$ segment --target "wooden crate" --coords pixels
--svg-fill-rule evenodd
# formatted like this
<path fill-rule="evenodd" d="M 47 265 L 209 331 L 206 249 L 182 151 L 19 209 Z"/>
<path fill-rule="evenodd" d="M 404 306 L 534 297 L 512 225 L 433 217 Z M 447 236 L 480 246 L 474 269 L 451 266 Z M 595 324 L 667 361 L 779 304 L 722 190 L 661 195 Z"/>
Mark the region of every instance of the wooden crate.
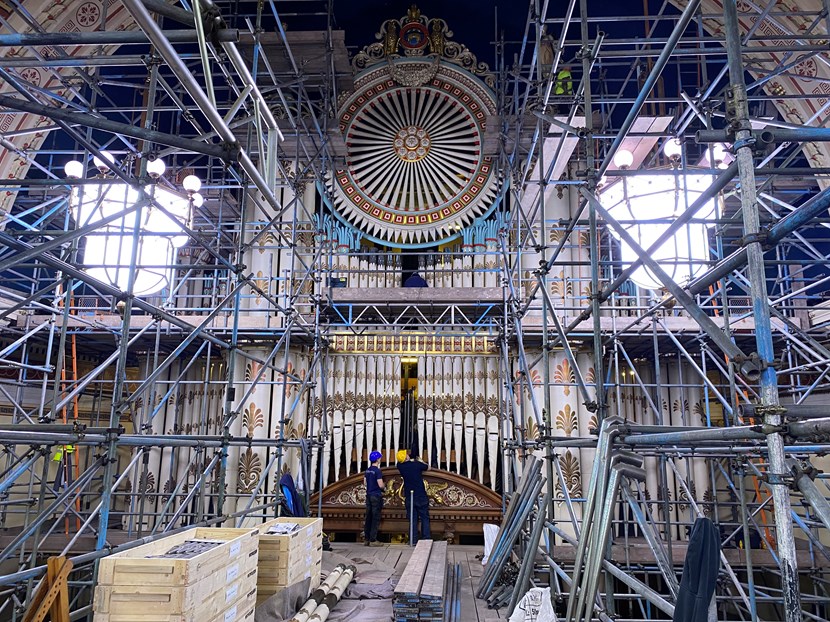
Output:
<path fill-rule="evenodd" d="M 321 568 L 321 561 L 317 561 L 308 565 L 301 565 L 295 566 L 290 569 L 278 568 L 264 569 L 260 567 L 257 576 L 257 585 L 263 585 L 285 586 L 296 583 L 306 578 L 312 578 L 316 573 L 318 576 Z"/>
<path fill-rule="evenodd" d="M 267 598 L 276 593 L 286 586 L 311 578 L 311 589 L 318 587 L 320 583 L 322 548 L 322 520 L 317 518 L 296 518 L 286 517 L 276 519 L 263 524 L 259 529 L 259 558 L 258 588 L 261 597 Z M 279 523 L 296 523 L 302 527 L 298 530 L 288 535 L 270 535 L 266 533 L 271 526 Z"/>
<path fill-rule="evenodd" d="M 239 602 L 212 620 L 210 622 L 253 622 L 256 605 L 255 596 L 243 602 Z M 190 622 L 201 622 L 198 620 L 193 620 Z"/>
<path fill-rule="evenodd" d="M 129 585 L 178 587 L 191 585 L 198 582 L 223 568 L 230 568 L 237 562 L 257 557 L 258 532 L 254 529 L 205 528 L 195 528 L 101 559 L 98 581 L 98 585 Z M 148 557 L 162 554 L 188 540 L 209 540 L 222 541 L 221 545 L 188 559 Z"/>
<path fill-rule="evenodd" d="M 307 568 L 322 559 L 322 545 L 313 548 L 309 547 L 303 547 L 296 550 L 282 552 L 278 555 L 274 555 L 258 556 L 258 565 L 261 570 L 292 570 L 298 567 L 303 567 Z"/>
<path fill-rule="evenodd" d="M 93 618 L 93 622 L 253 622 L 256 604 L 254 595 L 244 601 L 240 601 L 222 611 L 212 618 L 195 617 L 193 613 L 165 615 L 130 614 L 104 614 L 96 613 Z"/>
<path fill-rule="evenodd" d="M 94 609 L 95 613 L 116 614 L 172 615 L 196 611 L 202 621 L 210 619 L 256 589 L 257 568 L 255 559 L 248 558 L 249 562 L 243 569 L 238 569 L 240 561 L 225 569 L 221 569 L 195 584 L 190 586 L 118 585 L 114 586 L 100 585 L 95 588 Z"/>
<path fill-rule="evenodd" d="M 275 551 L 289 551 L 318 540 L 321 547 L 322 543 L 322 519 L 316 518 L 301 518 L 281 517 L 265 523 L 259 527 L 260 539 L 260 550 Z M 288 535 L 270 535 L 266 533 L 274 524 L 296 523 L 302 527 L 298 530 Z"/>

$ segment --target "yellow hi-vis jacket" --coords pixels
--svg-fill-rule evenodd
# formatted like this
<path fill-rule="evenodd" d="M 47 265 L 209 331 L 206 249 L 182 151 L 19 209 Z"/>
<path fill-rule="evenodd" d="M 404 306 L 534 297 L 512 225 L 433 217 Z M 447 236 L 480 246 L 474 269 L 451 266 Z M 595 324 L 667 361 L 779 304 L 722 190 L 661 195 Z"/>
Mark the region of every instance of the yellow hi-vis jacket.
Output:
<path fill-rule="evenodd" d="M 571 95 L 573 92 L 573 85 L 571 73 L 569 69 L 563 69 L 558 72 L 556 79 L 554 91 L 554 95 Z"/>

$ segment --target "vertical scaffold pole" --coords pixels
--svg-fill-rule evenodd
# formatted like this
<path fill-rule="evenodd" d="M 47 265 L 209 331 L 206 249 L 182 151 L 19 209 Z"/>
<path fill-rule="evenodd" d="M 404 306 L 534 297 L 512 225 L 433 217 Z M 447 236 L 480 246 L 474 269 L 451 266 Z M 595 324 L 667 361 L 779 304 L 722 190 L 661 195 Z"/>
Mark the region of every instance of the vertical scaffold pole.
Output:
<path fill-rule="evenodd" d="M 775 426 L 780 425 L 782 417 L 774 411 L 779 405 L 776 371 L 773 366 L 774 354 L 763 250 L 760 237 L 760 221 L 757 201 L 748 104 L 741 50 L 736 0 L 725 0 L 724 7 L 727 52 L 730 81 L 727 109 L 731 111 L 731 121 L 735 137 L 734 147 L 739 168 L 743 225 L 748 262 L 747 273 L 750 283 L 756 339 L 756 346 L 761 368 L 759 387 L 761 402 L 766 411 L 764 423 Z M 778 555 L 779 555 L 785 618 L 786 622 L 800 622 L 802 618 L 795 545 L 791 517 L 790 491 L 782 479 L 786 469 L 782 434 L 772 433 L 767 436 L 770 472 L 769 480 L 774 506 Z"/>

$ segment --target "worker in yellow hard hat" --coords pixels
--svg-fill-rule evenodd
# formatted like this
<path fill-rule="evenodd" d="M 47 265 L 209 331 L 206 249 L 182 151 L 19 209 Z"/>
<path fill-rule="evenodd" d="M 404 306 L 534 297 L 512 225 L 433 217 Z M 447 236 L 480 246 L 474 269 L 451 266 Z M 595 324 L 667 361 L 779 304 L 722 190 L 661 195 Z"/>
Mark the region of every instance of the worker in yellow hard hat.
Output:
<path fill-rule="evenodd" d="M 404 450 L 400 450 L 397 455 L 398 460 L 397 467 L 403 479 L 402 492 L 404 496 L 406 510 L 410 523 L 410 544 L 415 545 L 419 539 L 431 539 L 429 511 L 429 500 L 426 493 L 423 473 L 430 468 L 427 464 L 418 459 L 416 451 L 409 452 L 408 460 L 401 460 L 401 453 L 405 459 L 408 453 Z M 418 528 L 418 522 L 420 522 L 420 535 Z"/>

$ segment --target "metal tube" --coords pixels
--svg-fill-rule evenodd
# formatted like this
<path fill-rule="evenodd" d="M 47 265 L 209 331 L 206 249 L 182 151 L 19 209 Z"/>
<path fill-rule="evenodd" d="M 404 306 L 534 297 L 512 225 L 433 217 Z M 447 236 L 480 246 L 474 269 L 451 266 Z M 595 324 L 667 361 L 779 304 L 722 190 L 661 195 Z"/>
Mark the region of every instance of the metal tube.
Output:
<path fill-rule="evenodd" d="M 641 110 L 685 31 L 697 12 L 702 0 L 690 0 L 683 11 L 664 47 L 643 84 L 639 89 L 638 94 L 614 141 L 608 149 L 605 159 L 600 166 L 597 172 L 597 179 L 604 175 L 613 160 L 614 155 L 620 147 Z"/>
<path fill-rule="evenodd" d="M 578 620 L 585 618 L 590 620 L 592 611 L 595 606 L 600 570 L 608 541 L 611 524 L 612 513 L 616 507 L 616 502 L 621 476 L 617 469 L 612 467 L 604 493 L 602 506 L 597 508 L 601 512 L 598 523 L 591 533 L 592 540 L 587 551 L 587 559 L 584 572 L 584 584 L 579 592 L 575 611 L 574 620 Z M 595 521 L 597 515 L 588 518 Z"/>
<path fill-rule="evenodd" d="M 772 226 L 766 234 L 764 242 L 768 245 L 774 245 L 815 218 L 827 212 L 830 207 L 830 189 L 826 189 L 806 202 L 794 211 L 788 214 Z M 734 252 L 722 260 L 707 272 L 691 281 L 685 288 L 693 295 L 706 292 L 710 286 L 732 272 L 742 268 L 747 263 L 747 248 L 745 247 Z"/>
<path fill-rule="evenodd" d="M 781 415 L 786 417 L 812 419 L 817 418 L 826 418 L 830 417 L 830 406 L 818 404 L 786 404 L 779 407 Z M 763 408 L 756 404 L 742 404 L 739 409 L 742 417 L 751 418 L 762 416 Z"/>
<path fill-rule="evenodd" d="M 647 586 L 608 560 L 603 560 L 603 567 L 611 574 L 630 588 L 637 594 L 641 596 L 647 600 L 669 616 L 673 616 L 675 607 L 663 598 L 663 596 Z M 577 546 L 577 541 L 571 536 L 548 521 L 546 524 L 549 529 L 558 535 L 566 542 L 573 546 Z M 567 581 L 571 581 L 568 577 Z"/>
<path fill-rule="evenodd" d="M 579 190 L 602 217 L 617 233 L 624 242 L 636 253 L 643 263 L 660 281 L 716 345 L 731 358 L 744 361 L 744 374 L 757 377 L 757 370 L 753 369 L 750 362 L 738 346 L 724 334 L 721 328 L 717 326 L 708 314 L 700 308 L 691 296 L 667 274 L 653 257 L 637 243 L 624 227 L 613 218 L 597 199 L 588 193 L 585 189 Z"/>
<path fill-rule="evenodd" d="M 48 253 L 44 253 L 39 258 L 44 264 L 91 285 L 102 294 L 117 299 L 122 299 L 129 296 L 118 288 L 90 276 L 82 270 L 66 262 L 59 259 Z M 131 297 L 131 304 L 152 316 L 156 317 L 182 329 L 189 333 L 195 330 L 193 326 L 183 319 L 138 297 Z M 20 241 L 0 230 L 0 242 L 18 250 L 30 250 L 36 247 L 25 242 Z M 223 348 L 229 348 L 228 344 L 210 333 L 202 331 L 202 337 Z"/>
<path fill-rule="evenodd" d="M 750 137 L 764 144 L 770 144 L 784 142 L 805 142 L 830 141 L 830 128 L 805 126 L 798 128 L 767 128 L 751 131 Z M 711 143 L 721 143 L 734 141 L 734 137 L 731 133 L 724 130 L 698 130 L 695 135 L 695 142 L 700 144 Z"/>
<path fill-rule="evenodd" d="M 124 5 L 133 16 L 141 29 L 156 47 L 158 52 L 166 62 L 220 137 L 235 149 L 239 147 L 238 158 L 240 165 L 270 206 L 271 205 L 278 214 L 286 210 L 276 198 L 271 187 L 261 175 L 246 152 L 240 147 L 235 135 L 216 108 L 212 104 L 192 73 L 183 62 L 169 40 L 153 19 L 140 0 L 124 0 Z"/>
<path fill-rule="evenodd" d="M 0 95 L 0 106 L 10 109 L 42 116 L 70 123 L 76 123 L 84 126 L 169 146 L 188 152 L 198 153 L 218 158 L 227 161 L 233 161 L 234 149 L 229 149 L 222 145 L 215 145 L 129 124 L 113 121 L 101 116 L 96 116 L 79 111 L 43 105 L 6 95 Z M 95 224 L 100 227 L 100 222 Z"/>
<path fill-rule="evenodd" d="M 742 214 L 747 253 L 747 265 L 755 323 L 755 338 L 758 357 L 761 363 L 760 387 L 761 403 L 766 406 L 778 406 L 779 402 L 776 372 L 773 366 L 775 358 L 767 291 L 763 248 L 758 235 L 761 231 L 754 173 L 753 151 L 748 140 L 751 136 L 747 95 L 744 79 L 744 68 L 740 49 L 741 45 L 736 0 L 725 0 L 723 4 L 728 64 L 731 84 L 727 97 L 736 117 L 734 121 L 736 154 L 740 174 Z M 778 481 L 770 486 L 774 504 L 777 542 L 781 565 L 784 618 L 788 622 L 798 622 L 802 620 L 797 560 L 791 515 L 790 491 Z M 786 471 L 786 466 L 782 435 L 774 433 L 767 436 L 771 475 L 781 477 Z M 782 417 L 768 414 L 764 421 L 771 426 L 779 426 Z"/>
<path fill-rule="evenodd" d="M 609 417 L 602 422 L 595 456 L 585 505 L 582 512 L 582 517 L 593 517 L 599 496 L 604 495 L 604 481 L 609 465 L 609 458 L 612 442 L 621 431 L 623 420 L 618 417 Z M 577 602 L 577 591 L 580 586 L 585 554 L 588 546 L 592 530 L 595 526 L 593 520 L 583 520 L 582 529 L 576 532 L 577 542 L 571 589 L 566 618 L 569 622 L 573 617 Z"/>
<path fill-rule="evenodd" d="M 148 42 L 148 36 L 138 31 L 109 31 L 50 33 L 14 33 L 0 34 L 0 47 L 57 46 L 97 46 L 139 44 L 145 46 Z M 169 30 L 161 32 L 167 40 L 173 43 L 193 43 L 197 41 L 197 36 L 195 30 Z M 222 29 L 215 33 L 220 41 L 239 41 L 240 37 L 239 29 Z"/>
<path fill-rule="evenodd" d="M 57 496 L 53 502 L 46 508 L 40 512 L 38 516 L 24 530 L 20 532 L 4 550 L 0 554 L 0 562 L 4 561 L 9 558 L 22 543 L 39 529 L 42 524 L 51 517 L 53 512 L 67 499 L 76 491 L 80 489 L 87 484 L 97 472 L 103 463 L 103 458 L 98 458 L 87 470 L 83 475 L 76 480 Z"/>
<path fill-rule="evenodd" d="M 519 600 L 526 590 L 535 562 L 535 560 L 541 539 L 542 531 L 544 527 L 549 504 L 552 497 L 550 490 L 545 495 L 538 507 L 533 530 L 530 535 L 520 569 L 518 579 L 513 588 L 512 594 L 507 609 L 508 617 L 511 616 Z"/>
<path fill-rule="evenodd" d="M 33 463 L 39 458 L 43 457 L 44 460 L 48 459 L 48 453 L 44 454 L 43 452 L 35 452 L 30 458 L 23 463 L 17 466 L 0 484 L 0 495 L 2 495 L 10 488 L 20 475 L 26 472 Z"/>
<path fill-rule="evenodd" d="M 827 528 L 830 529 L 830 504 L 822 492 L 818 489 L 813 481 L 807 473 L 807 470 L 793 460 L 787 460 L 795 474 L 795 479 L 796 485 L 811 506 L 816 515 Z"/>
<path fill-rule="evenodd" d="M 621 436 L 620 442 L 631 446 L 646 445 L 659 445 L 678 444 L 689 445 L 709 441 L 721 441 L 755 439 L 764 441 L 768 435 L 761 431 L 762 426 L 736 426 L 728 428 L 701 428 L 697 430 L 650 434 L 633 434 L 627 433 Z M 632 426 L 629 431 L 634 432 L 637 428 Z"/>

